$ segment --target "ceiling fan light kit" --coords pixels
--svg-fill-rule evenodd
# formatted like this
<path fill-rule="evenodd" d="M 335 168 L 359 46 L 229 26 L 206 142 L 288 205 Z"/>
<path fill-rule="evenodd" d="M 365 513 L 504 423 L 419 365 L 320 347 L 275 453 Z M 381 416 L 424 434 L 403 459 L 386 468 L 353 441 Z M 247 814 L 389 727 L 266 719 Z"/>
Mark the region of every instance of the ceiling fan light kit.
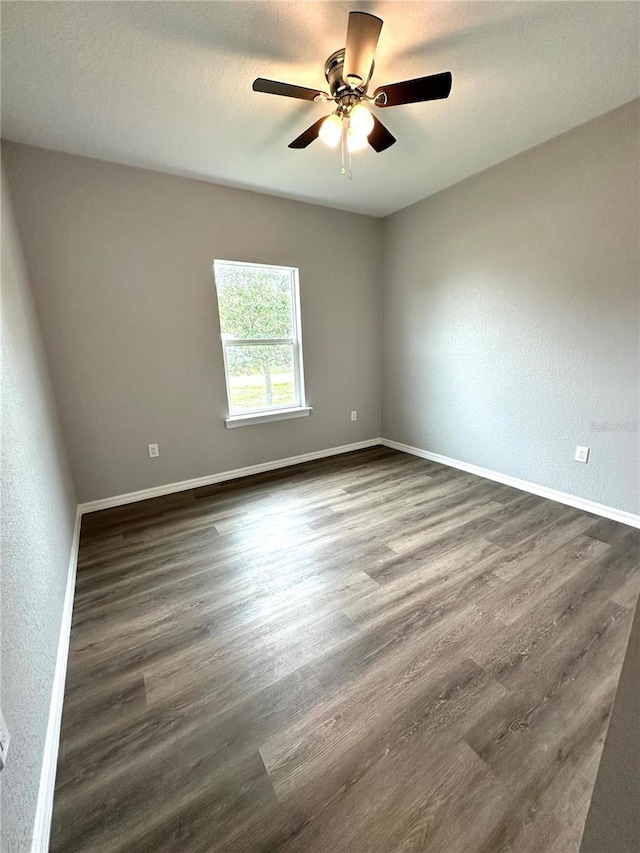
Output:
<path fill-rule="evenodd" d="M 378 154 L 393 145 L 397 140 L 369 109 L 367 105 L 380 108 L 447 98 L 451 90 L 452 80 L 451 71 L 377 87 L 372 97 L 366 93 L 375 68 L 374 57 L 383 23 L 379 17 L 361 12 L 350 12 L 345 48 L 334 52 L 325 63 L 325 76 L 330 93 L 257 77 L 252 90 L 321 103 L 335 102 L 336 108 L 333 113 L 318 120 L 288 145 L 293 149 L 305 148 L 318 137 L 332 149 L 342 142 L 342 173 L 351 178 L 351 153 L 371 146 Z"/>
<path fill-rule="evenodd" d="M 334 113 L 323 120 L 319 132 L 319 137 L 328 147 L 335 148 L 342 138 L 342 121 L 340 117 Z"/>

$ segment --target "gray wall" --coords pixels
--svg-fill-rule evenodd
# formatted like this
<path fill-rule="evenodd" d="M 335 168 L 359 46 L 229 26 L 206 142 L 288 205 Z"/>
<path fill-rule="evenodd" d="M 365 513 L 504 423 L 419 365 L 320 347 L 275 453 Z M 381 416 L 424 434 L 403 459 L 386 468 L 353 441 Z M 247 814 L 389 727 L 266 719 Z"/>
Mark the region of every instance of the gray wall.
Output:
<path fill-rule="evenodd" d="M 638 315 L 638 102 L 634 102 L 382 220 L 8 143 L 5 155 L 73 470 L 82 502 L 374 437 L 380 434 L 380 266 L 383 273 L 383 436 L 638 513 Z M 305 364 L 311 418 L 225 430 L 226 399 L 211 262 L 215 257 L 300 266 Z M 576 443 L 592 447 L 587 466 L 572 461 Z M 149 460 L 145 445 L 159 441 L 161 458 Z M 352 408 L 360 413 L 355 425 L 348 418 Z"/>
<path fill-rule="evenodd" d="M 391 216 L 384 223 L 385 266 L 383 292 L 383 436 L 635 513 L 639 511 L 638 410 L 639 235 L 638 104 L 637 100 Z M 576 444 L 592 447 L 587 466 L 572 460 Z M 624 424 L 631 431 L 595 428 Z"/>
<path fill-rule="evenodd" d="M 14 191 L 17 220 L 23 240 L 73 473 L 82 502 L 377 437 L 380 423 L 379 246 L 381 220 L 196 181 L 5 143 L 5 163 Z M 229 430 L 223 425 L 227 406 L 212 265 L 214 258 L 297 266 L 300 270 L 304 358 L 308 403 L 315 408 L 310 417 Z M 160 458 L 148 459 L 147 443 L 159 442 Z M 350 410 L 358 410 L 358 421 L 350 422 Z"/>
<path fill-rule="evenodd" d="M 20 241 L 16 230 L 4 173 L 2 185 L 2 365 L 1 480 L 2 484 L 0 614 L 1 657 L 0 704 L 11 735 L 7 766 L 0 774 L 1 798 L 0 849 L 5 853 L 24 853 L 30 849 L 44 748 L 77 503 L 58 422 Z"/>
<path fill-rule="evenodd" d="M 632 511 L 638 512 L 638 432 L 592 429 L 592 425 L 632 425 L 638 422 L 638 102 L 633 103 L 469 179 L 384 221 L 12 144 L 3 146 L 62 420 L 82 501 L 379 436 L 380 357 L 379 262 L 384 258 L 383 436 Z M 3 181 L 2 364 L 2 706 L 13 736 L 9 765 L 2 774 L 3 852 L 27 850 L 33 822 L 72 532 L 75 503 L 20 245 Z M 227 431 L 223 424 L 226 402 L 211 266 L 214 257 L 300 266 L 307 387 L 314 413 L 310 418 Z M 587 466 L 571 461 L 576 443 L 590 445 L 593 457 Z M 148 460 L 145 444 L 159 441 L 161 458 Z M 358 409 L 359 421 L 350 423 L 349 410 Z"/>

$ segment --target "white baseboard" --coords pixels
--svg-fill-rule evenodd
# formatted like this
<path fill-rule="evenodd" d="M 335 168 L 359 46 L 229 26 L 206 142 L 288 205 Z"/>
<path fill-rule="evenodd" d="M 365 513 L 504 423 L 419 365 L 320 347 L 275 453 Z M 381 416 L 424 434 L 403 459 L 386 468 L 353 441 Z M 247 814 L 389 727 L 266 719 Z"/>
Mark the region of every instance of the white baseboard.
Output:
<path fill-rule="evenodd" d="M 34 826 L 31 853 L 48 853 L 58 753 L 65 683 L 66 676 L 75 588 L 81 518 L 80 506 L 76 513 L 61 622 L 58 647 L 47 730 Z"/>
<path fill-rule="evenodd" d="M 627 511 L 601 504 L 590 500 L 449 457 L 384 438 L 375 438 L 359 442 L 218 473 L 80 504 L 79 513 L 84 514 L 148 499 L 248 476 L 373 446 L 382 445 L 455 468 L 549 499 L 640 529 L 640 516 Z"/>
<path fill-rule="evenodd" d="M 80 512 L 84 514 L 178 492 L 197 488 L 251 475 L 278 469 L 374 446 L 382 444 L 380 437 L 341 446 L 276 460 L 187 480 L 84 503 L 79 505 Z"/>
<path fill-rule="evenodd" d="M 469 463 L 387 439 L 381 438 L 380 443 L 388 447 L 474 474 L 478 476 L 510 486 L 541 497 L 545 498 L 619 522 L 640 529 L 640 515 L 635 514 L 528 481 L 507 475 Z"/>

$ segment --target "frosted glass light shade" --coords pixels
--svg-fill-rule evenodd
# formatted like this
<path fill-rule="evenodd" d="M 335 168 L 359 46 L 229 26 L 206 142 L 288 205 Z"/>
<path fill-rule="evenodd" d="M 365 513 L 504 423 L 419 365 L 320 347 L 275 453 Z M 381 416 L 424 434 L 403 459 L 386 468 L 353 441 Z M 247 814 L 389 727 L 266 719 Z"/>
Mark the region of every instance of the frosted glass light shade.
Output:
<path fill-rule="evenodd" d="M 374 121 L 373 117 L 367 108 L 362 104 L 356 104 L 351 111 L 349 117 L 350 128 L 359 136 L 361 135 L 368 136 L 372 130 L 374 125 Z"/>
<path fill-rule="evenodd" d="M 367 135 L 360 132 L 356 132 L 350 127 L 347 138 L 347 144 L 349 152 L 354 152 L 366 148 L 368 142 Z"/>
<path fill-rule="evenodd" d="M 342 121 L 338 115 L 332 114 L 326 118 L 320 127 L 319 134 L 320 138 L 328 147 L 335 148 L 341 139 L 342 129 Z"/>

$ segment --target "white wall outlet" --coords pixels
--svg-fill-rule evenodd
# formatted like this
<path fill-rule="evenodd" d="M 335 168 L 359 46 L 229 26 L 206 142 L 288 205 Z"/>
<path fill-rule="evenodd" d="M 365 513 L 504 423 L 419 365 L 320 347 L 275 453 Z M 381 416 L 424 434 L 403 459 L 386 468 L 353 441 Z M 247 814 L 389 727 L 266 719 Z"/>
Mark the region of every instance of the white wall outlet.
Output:
<path fill-rule="evenodd" d="M 7 755 L 10 740 L 10 736 L 3 717 L 0 712 L 0 771 L 6 765 Z"/>
<path fill-rule="evenodd" d="M 159 456 L 159 447 L 157 443 L 153 443 L 148 445 L 148 449 L 149 455 L 151 458 L 155 458 Z"/>
<path fill-rule="evenodd" d="M 588 447 L 578 446 L 577 445 L 575 455 L 575 461 L 583 463 L 588 463 L 589 453 L 590 449 Z"/>
<path fill-rule="evenodd" d="M 357 419 L 357 411 L 351 411 L 351 421 L 356 421 Z"/>

